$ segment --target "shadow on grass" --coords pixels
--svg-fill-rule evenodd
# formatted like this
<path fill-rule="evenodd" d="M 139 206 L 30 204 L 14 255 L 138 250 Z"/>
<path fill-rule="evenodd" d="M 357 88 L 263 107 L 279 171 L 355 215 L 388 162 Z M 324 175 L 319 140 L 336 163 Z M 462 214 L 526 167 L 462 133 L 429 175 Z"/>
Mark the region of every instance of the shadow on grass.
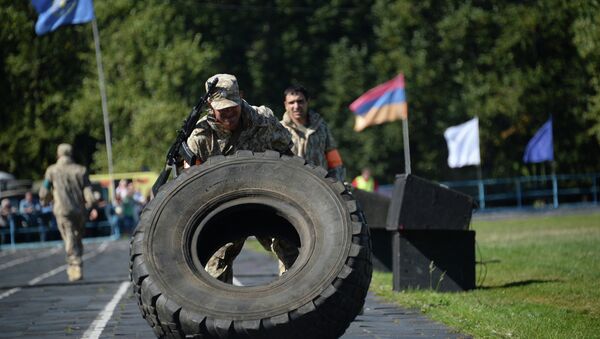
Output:
<path fill-rule="evenodd" d="M 499 263 L 502 261 L 498 259 L 488 259 L 490 260 L 486 260 L 476 261 L 476 264 L 484 265 L 489 264 Z"/>
<path fill-rule="evenodd" d="M 561 282 L 561 280 L 557 279 L 529 279 L 527 280 L 519 281 L 507 283 L 502 285 L 494 286 L 478 286 L 477 289 L 488 290 L 495 289 L 508 288 L 526 286 L 536 284 L 550 283 L 557 282 Z"/>

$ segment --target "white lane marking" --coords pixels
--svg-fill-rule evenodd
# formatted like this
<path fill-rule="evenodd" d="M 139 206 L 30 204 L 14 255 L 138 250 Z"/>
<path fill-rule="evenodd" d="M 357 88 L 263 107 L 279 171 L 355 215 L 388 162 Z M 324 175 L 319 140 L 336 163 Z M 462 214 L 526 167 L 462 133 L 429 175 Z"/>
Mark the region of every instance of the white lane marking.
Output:
<path fill-rule="evenodd" d="M 237 278 L 233 277 L 233 285 L 238 286 L 244 286 Z"/>
<path fill-rule="evenodd" d="M 28 282 L 28 286 L 32 286 L 43 280 L 56 274 L 67 269 L 68 266 L 66 264 L 61 266 L 60 266 L 33 279 Z"/>
<path fill-rule="evenodd" d="M 66 269 L 69 266 L 65 264 L 30 280 L 27 284 L 30 286 L 32 286 L 43 280 L 56 274 Z M 103 242 L 96 251 L 86 254 L 82 258 L 83 261 L 88 260 L 96 256 L 104 251 L 108 247 L 108 242 Z M 0 300 L 9 296 L 21 290 L 23 288 L 17 287 L 0 294 Z"/>
<path fill-rule="evenodd" d="M 57 247 L 37 254 L 38 255 L 31 255 L 15 259 L 6 263 L 0 265 L 0 270 L 1 270 L 20 264 L 36 259 L 39 259 L 50 256 L 57 253 L 60 249 L 61 248 Z"/>
<path fill-rule="evenodd" d="M 67 269 L 68 265 L 65 264 L 39 276 L 29 281 L 28 285 L 32 286 L 36 284 L 40 281 L 52 276 L 62 271 Z M 96 251 L 83 255 L 82 260 L 85 261 L 90 259 L 96 256 L 101 253 L 107 248 L 108 244 L 109 243 L 105 242 L 100 245 Z"/>
<path fill-rule="evenodd" d="M 99 314 L 89 327 L 83 334 L 82 339 L 95 339 L 99 338 L 105 328 L 107 323 L 110 319 L 118 303 L 123 296 L 126 292 L 130 284 L 130 281 L 124 281 L 120 286 L 118 290 L 111 300 Z"/>
<path fill-rule="evenodd" d="M 21 288 L 19 287 L 15 288 L 13 288 L 1 294 L 0 295 L 0 300 L 13 294 L 21 290 Z"/>

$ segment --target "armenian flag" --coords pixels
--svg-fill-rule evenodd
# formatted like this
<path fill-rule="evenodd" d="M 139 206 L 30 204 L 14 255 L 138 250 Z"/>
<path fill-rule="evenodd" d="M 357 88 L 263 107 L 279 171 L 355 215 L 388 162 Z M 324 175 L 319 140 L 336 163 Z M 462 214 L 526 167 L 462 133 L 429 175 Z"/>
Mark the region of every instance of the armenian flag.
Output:
<path fill-rule="evenodd" d="M 401 119 L 407 119 L 407 105 L 405 93 L 405 85 L 403 73 L 392 79 L 369 90 L 354 101 L 349 107 L 356 114 L 354 130 L 359 132 L 367 127 Z"/>

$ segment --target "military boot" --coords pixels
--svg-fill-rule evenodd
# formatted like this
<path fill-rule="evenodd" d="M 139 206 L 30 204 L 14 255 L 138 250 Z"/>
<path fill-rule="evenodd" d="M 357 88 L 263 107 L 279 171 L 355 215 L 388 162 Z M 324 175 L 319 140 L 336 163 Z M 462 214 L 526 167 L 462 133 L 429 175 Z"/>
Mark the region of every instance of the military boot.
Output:
<path fill-rule="evenodd" d="M 82 279 L 82 271 L 80 266 L 74 266 L 69 266 L 67 269 L 67 273 L 69 281 L 77 281 Z"/>

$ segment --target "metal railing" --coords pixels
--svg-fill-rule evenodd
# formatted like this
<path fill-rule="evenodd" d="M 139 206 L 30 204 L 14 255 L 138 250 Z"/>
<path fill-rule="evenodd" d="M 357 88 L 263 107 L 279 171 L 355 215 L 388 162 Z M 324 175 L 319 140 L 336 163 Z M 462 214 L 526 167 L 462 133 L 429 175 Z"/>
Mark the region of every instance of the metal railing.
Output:
<path fill-rule="evenodd" d="M 554 208 L 558 208 L 562 204 L 587 203 L 597 205 L 598 203 L 600 172 L 590 174 L 573 174 L 532 176 L 509 178 L 442 182 L 443 185 L 470 195 L 477 199 L 480 209 L 499 207 L 514 207 L 521 208 L 526 206 L 539 207 L 550 205 Z"/>
<path fill-rule="evenodd" d="M 520 177 L 476 180 L 452 181 L 444 181 L 439 184 L 472 196 L 478 203 L 478 209 L 482 210 L 496 208 L 552 207 L 557 209 L 560 205 L 575 204 L 589 204 L 598 205 L 600 190 L 600 173 L 591 173 L 587 174 L 569 174 L 534 176 L 524 176 Z M 390 197 L 394 185 L 381 185 L 379 192 Z"/>
<path fill-rule="evenodd" d="M 53 226 L 51 222 L 46 222 L 38 221 L 35 225 L 23 227 L 19 224 L 18 219 L 19 214 L 13 214 L 8 219 L 8 227 L 0 228 L 0 248 L 14 248 L 22 246 L 28 247 L 45 244 L 54 240 L 60 240 L 60 233 L 57 227 Z M 120 231 L 117 225 L 109 220 L 103 220 L 101 221 L 88 221 L 85 225 L 85 229 L 84 238 L 89 238 L 118 239 L 120 236 Z M 97 233 L 101 235 L 89 236 L 88 233 Z"/>

